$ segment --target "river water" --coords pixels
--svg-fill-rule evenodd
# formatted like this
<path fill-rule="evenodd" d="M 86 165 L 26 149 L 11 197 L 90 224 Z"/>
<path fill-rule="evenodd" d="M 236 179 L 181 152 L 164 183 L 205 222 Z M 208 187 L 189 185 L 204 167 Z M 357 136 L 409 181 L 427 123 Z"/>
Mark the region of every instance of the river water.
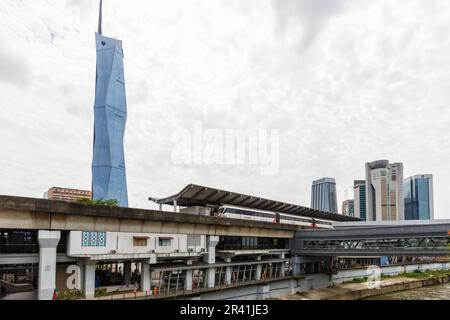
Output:
<path fill-rule="evenodd" d="M 436 286 L 424 287 L 416 289 L 397 292 L 387 294 L 368 298 L 363 300 L 450 300 L 450 283 L 445 284 Z"/>

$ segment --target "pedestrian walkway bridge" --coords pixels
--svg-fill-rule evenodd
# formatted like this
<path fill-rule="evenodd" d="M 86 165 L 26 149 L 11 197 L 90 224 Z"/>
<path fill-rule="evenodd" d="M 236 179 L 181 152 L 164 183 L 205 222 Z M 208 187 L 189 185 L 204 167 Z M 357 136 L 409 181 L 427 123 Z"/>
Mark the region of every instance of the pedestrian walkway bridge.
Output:
<path fill-rule="evenodd" d="M 297 231 L 291 242 L 291 254 L 302 256 L 442 256 L 450 254 L 450 220 L 434 220 L 436 221 L 392 222 L 369 222 L 335 223 L 335 230 Z"/>

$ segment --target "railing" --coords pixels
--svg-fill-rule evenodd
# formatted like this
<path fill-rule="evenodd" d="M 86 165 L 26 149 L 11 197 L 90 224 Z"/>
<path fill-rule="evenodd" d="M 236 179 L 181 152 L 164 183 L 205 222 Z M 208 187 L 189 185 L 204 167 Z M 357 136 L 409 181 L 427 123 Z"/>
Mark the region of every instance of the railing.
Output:
<path fill-rule="evenodd" d="M 278 246 L 270 245 L 254 245 L 248 246 L 237 244 L 229 244 L 231 245 L 224 244 L 220 244 L 216 247 L 216 251 L 225 250 L 281 250 L 286 249 L 284 245 L 276 245 Z"/>
<path fill-rule="evenodd" d="M 144 299 L 162 299 L 182 297 L 187 295 L 204 293 L 219 290 L 229 289 L 241 287 L 250 285 L 254 285 L 276 281 L 283 280 L 293 279 L 298 277 L 286 275 L 287 276 L 278 276 L 269 278 L 262 280 L 248 280 L 229 284 L 225 284 L 215 285 L 213 288 L 203 287 L 194 288 L 191 290 L 180 289 L 172 291 L 166 292 L 158 292 L 155 296 L 150 292 L 126 292 L 95 298 L 101 300 L 121 300 Z"/>

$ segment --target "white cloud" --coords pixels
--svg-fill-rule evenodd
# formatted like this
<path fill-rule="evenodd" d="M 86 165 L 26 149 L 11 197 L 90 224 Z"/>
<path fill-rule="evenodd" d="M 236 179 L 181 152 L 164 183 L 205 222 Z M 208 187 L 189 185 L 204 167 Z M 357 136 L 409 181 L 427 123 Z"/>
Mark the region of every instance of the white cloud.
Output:
<path fill-rule="evenodd" d="M 197 183 L 309 205 L 311 181 L 324 176 L 336 177 L 340 201 L 344 200 L 345 190 L 351 197 L 353 180 L 363 178 L 365 162 L 384 158 L 405 163 L 405 174 L 431 173 L 435 175 L 436 217 L 448 219 L 450 169 L 449 165 L 450 79 L 450 41 L 446 33 L 450 19 L 450 4 L 446 1 L 412 0 L 407 5 L 387 0 L 374 1 L 214 0 L 126 1 L 105 0 L 103 32 L 107 35 L 120 38 L 124 43 L 129 115 L 125 143 L 130 205 L 149 207 L 147 196 L 163 196 L 177 191 L 189 183 Z M 0 193 L 39 196 L 49 187 L 55 185 L 83 188 L 90 188 L 95 68 L 94 33 L 97 27 L 98 1 L 4 0 L 0 3 L 0 83 L 1 104 L 0 123 Z M 205 127 L 246 129 L 253 126 L 280 131 L 280 170 L 277 176 L 262 176 L 257 168 L 221 166 L 178 167 L 171 162 L 172 132 L 179 127 L 191 130 L 195 121 L 202 121 Z"/>

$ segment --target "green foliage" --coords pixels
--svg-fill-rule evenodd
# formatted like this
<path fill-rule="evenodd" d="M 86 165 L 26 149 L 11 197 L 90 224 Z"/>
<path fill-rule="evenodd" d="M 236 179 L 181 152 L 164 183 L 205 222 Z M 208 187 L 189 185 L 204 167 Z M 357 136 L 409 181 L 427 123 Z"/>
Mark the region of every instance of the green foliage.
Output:
<path fill-rule="evenodd" d="M 411 272 L 406 273 L 402 273 L 395 275 L 381 275 L 381 280 L 384 280 L 392 278 L 398 278 L 405 277 L 419 279 L 427 279 L 436 278 L 444 276 L 450 276 L 450 270 L 446 269 L 442 270 L 427 270 L 423 271 L 419 270 L 415 270 Z M 344 284 L 353 283 L 363 283 L 367 281 L 369 277 L 365 277 L 361 278 L 354 278 L 354 279 L 350 281 L 344 282 Z"/>
<path fill-rule="evenodd" d="M 75 204 L 76 203 L 87 205 L 107 206 L 110 207 L 118 207 L 119 205 L 119 201 L 115 199 L 98 199 L 94 200 L 87 198 L 78 198 L 75 200 Z"/>
<path fill-rule="evenodd" d="M 105 288 L 98 288 L 96 289 L 95 290 L 95 297 L 99 297 L 108 295 L 107 289 Z"/>
<path fill-rule="evenodd" d="M 61 291 L 57 293 L 57 300 L 70 300 L 83 299 L 84 297 L 83 293 L 79 290 L 64 290 L 66 291 Z"/>
<path fill-rule="evenodd" d="M 415 270 L 412 272 L 406 273 L 398 276 L 402 276 L 412 278 L 421 278 L 423 279 L 437 277 L 448 275 L 450 275 L 450 270 L 427 270 L 423 271 L 419 270 Z"/>
<path fill-rule="evenodd" d="M 368 277 L 364 277 L 362 278 L 355 278 L 352 280 L 344 283 L 363 283 L 367 281 L 368 279 Z"/>

